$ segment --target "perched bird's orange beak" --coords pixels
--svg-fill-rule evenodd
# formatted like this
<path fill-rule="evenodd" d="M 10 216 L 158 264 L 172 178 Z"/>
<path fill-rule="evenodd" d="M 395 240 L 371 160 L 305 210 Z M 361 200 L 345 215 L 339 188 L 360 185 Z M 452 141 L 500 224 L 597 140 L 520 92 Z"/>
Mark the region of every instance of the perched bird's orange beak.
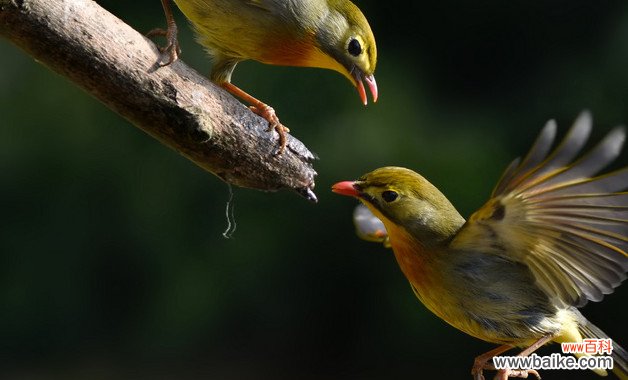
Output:
<path fill-rule="evenodd" d="M 332 186 L 332 191 L 335 193 L 348 196 L 359 197 L 360 194 L 358 190 L 356 189 L 355 182 L 351 181 L 343 181 L 337 183 Z"/>
<path fill-rule="evenodd" d="M 376 81 L 374 75 L 364 75 L 359 69 L 354 69 L 351 74 L 354 80 L 360 97 L 364 105 L 367 105 L 368 103 L 367 95 L 363 81 L 366 81 L 372 96 L 374 104 L 378 98 L 378 90 Z"/>

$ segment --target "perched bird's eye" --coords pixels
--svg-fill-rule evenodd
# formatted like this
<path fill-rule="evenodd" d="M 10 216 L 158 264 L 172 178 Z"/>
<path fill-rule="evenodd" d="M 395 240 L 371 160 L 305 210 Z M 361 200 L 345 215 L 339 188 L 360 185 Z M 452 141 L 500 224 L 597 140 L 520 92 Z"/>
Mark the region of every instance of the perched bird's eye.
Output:
<path fill-rule="evenodd" d="M 362 53 L 362 48 L 360 43 L 357 39 L 353 38 L 349 41 L 348 47 L 347 49 L 350 54 L 357 57 L 358 56 Z"/>
<path fill-rule="evenodd" d="M 385 190 L 387 191 L 382 192 L 382 198 L 387 202 L 392 202 L 398 198 L 398 193 L 394 191 L 389 190 Z"/>

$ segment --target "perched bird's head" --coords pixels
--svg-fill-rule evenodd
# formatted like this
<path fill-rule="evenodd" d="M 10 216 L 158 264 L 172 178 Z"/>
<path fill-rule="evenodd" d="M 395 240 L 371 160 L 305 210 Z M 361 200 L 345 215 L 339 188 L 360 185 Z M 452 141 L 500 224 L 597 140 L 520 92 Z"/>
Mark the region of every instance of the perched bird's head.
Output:
<path fill-rule="evenodd" d="M 367 97 L 363 81 L 366 82 L 372 95 L 373 101 L 376 102 L 378 97 L 378 90 L 374 75 L 377 59 L 377 50 L 374 35 L 366 18 L 357 6 L 347 0 L 328 0 L 329 12 L 320 22 L 316 36 L 320 49 L 335 61 L 331 64 L 324 64 L 319 66 L 335 70 L 347 77 L 356 87 L 363 103 L 367 105 Z"/>
<path fill-rule="evenodd" d="M 414 171 L 399 167 L 383 167 L 366 174 L 355 181 L 346 181 L 337 183 L 332 187 L 332 191 L 344 195 L 356 197 L 361 201 L 379 218 L 383 221 L 390 235 L 394 235 L 392 230 L 402 227 L 425 245 L 436 244 L 453 236 L 458 229 L 464 224 L 464 220 L 449 201 L 439 190 L 423 177 Z"/>

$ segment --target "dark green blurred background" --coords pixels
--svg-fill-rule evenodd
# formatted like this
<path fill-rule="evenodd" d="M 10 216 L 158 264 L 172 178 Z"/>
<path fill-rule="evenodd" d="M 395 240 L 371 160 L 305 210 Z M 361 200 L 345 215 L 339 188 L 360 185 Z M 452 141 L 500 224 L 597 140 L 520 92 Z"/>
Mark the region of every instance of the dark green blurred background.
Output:
<path fill-rule="evenodd" d="M 330 71 L 275 67 L 246 62 L 237 68 L 233 82 L 273 105 L 292 132 L 319 155 L 316 206 L 289 192 L 270 194 L 235 188 L 236 233 L 232 239 L 223 238 L 227 185 L 148 136 L 4 40 L 0 41 L 0 255 L 0 377 L 15 379 L 267 379 L 286 378 L 321 379 L 435 378 L 466 379 L 475 356 L 493 347 L 457 331 L 430 314 L 414 297 L 389 250 L 357 239 L 350 216 L 356 202 L 328 191 L 335 181 L 351 179 L 383 165 L 403 165 L 421 172 L 444 192 L 466 217 L 483 204 L 506 164 L 527 149 L 547 118 L 557 118 L 562 133 L 584 107 L 594 112 L 596 140 L 616 124 L 628 122 L 628 2 L 567 0 L 537 2 L 485 0 L 395 3 L 361 0 L 358 4 L 369 18 L 378 42 L 379 62 L 376 74 L 381 96 L 379 103 L 362 108 L 355 90 L 339 75 Z M 614 338 L 628 346 L 627 285 L 600 303 L 587 305 L 583 313 Z M 99 3 L 142 32 L 165 23 L 159 1 L 108 1 Z M 208 74 L 210 63 L 177 10 L 184 61 Z M 593 379 L 594 373 L 544 371 L 544 379 Z"/>

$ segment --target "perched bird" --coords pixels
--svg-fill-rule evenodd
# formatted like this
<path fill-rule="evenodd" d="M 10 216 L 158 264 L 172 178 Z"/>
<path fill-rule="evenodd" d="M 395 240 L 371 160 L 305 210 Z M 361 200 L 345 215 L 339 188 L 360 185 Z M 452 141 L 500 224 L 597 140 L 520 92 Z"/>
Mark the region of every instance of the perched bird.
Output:
<path fill-rule="evenodd" d="M 356 87 L 363 103 L 367 105 L 367 97 L 363 81 L 367 83 L 375 103 L 379 94 L 374 75 L 377 58 L 376 43 L 370 27 L 363 13 L 349 0 L 174 0 L 177 5 L 194 26 L 200 42 L 214 59 L 209 79 L 250 105 L 251 110 L 269 121 L 269 130 L 276 130 L 280 138 L 280 152 L 284 149 L 286 142 L 285 132 L 289 131 L 281 124 L 272 107 L 258 100 L 231 83 L 231 76 L 238 62 L 245 60 L 255 60 L 266 64 L 277 65 L 325 68 L 339 72 L 349 79 Z M 167 45 L 162 49 L 169 53 L 168 64 L 176 60 L 179 52 L 176 26 L 168 0 L 162 0 L 168 26 L 168 30 L 156 29 L 148 34 L 167 36 Z"/>
<path fill-rule="evenodd" d="M 437 316 L 465 333 L 501 346 L 477 358 L 471 372 L 475 380 L 483 379 L 483 369 L 496 369 L 488 362 L 495 356 L 515 347 L 524 348 L 519 355 L 526 356 L 548 342 L 582 342 L 584 338 L 607 339 L 607 335 L 585 318 L 578 310 L 589 300 L 600 301 L 625 279 L 628 268 L 628 192 L 620 192 L 628 188 L 628 167 L 601 175 L 596 174 L 618 157 L 625 139 L 625 131 L 621 127 L 613 130 L 587 154 L 575 159 L 591 132 L 591 116 L 585 112 L 576 121 L 562 142 L 550 153 L 556 132 L 556 123 L 549 121 L 524 160 L 516 159 L 506 170 L 487 203 L 466 221 L 438 189 L 416 172 L 401 167 L 384 167 L 366 174 L 357 180 L 335 183 L 332 192 L 357 198 L 382 222 L 398 263 L 420 301 Z M 622 379 L 628 379 L 628 353 L 615 343 L 612 352 L 615 373 Z M 377 222 L 364 222 L 367 218 L 361 210 L 357 228 L 371 240 L 385 241 Z M 539 376 L 534 369 L 515 368 L 498 371 L 496 378 Z M 594 369 L 599 375 L 606 375 L 605 369 Z"/>

